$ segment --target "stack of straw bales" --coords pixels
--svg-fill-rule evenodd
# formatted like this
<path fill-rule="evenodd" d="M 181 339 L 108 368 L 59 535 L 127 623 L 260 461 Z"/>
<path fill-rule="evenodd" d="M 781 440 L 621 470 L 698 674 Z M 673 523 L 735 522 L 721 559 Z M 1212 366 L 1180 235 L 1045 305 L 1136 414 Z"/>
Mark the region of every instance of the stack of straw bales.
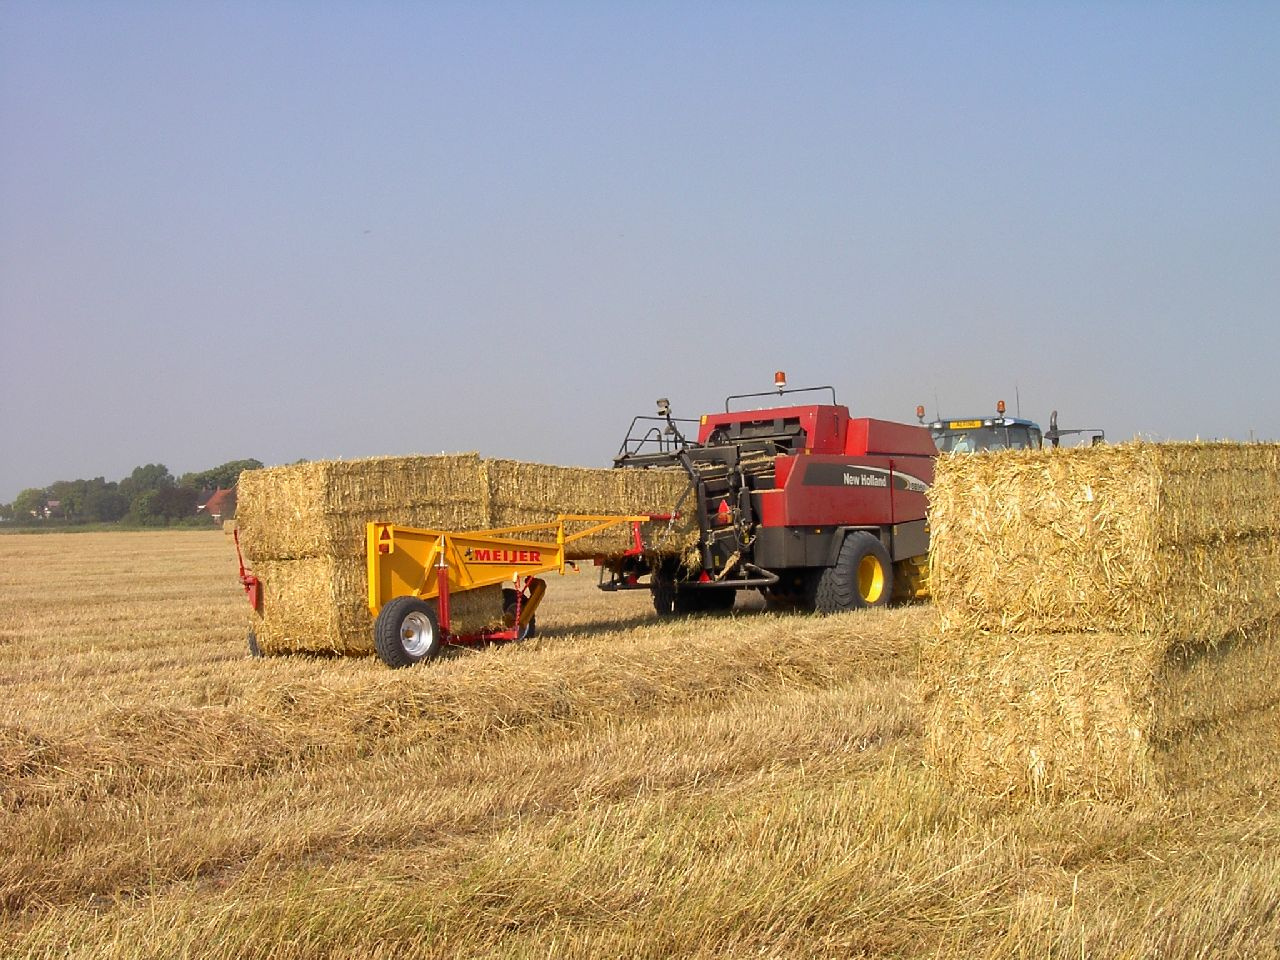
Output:
<path fill-rule="evenodd" d="M 463 531 L 549 522 L 558 514 L 632 514 L 669 512 L 688 483 L 682 471 L 656 471 L 585 469 L 481 458 L 476 453 L 306 463 L 242 473 L 239 484 L 237 520 L 245 553 L 264 590 L 262 609 L 254 618 L 254 629 L 263 652 L 331 652 L 354 655 L 372 652 L 372 618 L 366 607 L 365 531 L 368 521 L 381 521 L 433 529 Z M 473 629 L 495 623 L 501 614 L 500 588 L 455 595 L 452 611 L 455 629 Z M 622 526 L 571 545 L 570 559 L 584 559 L 630 546 L 630 529 Z M 687 532 L 655 524 L 651 534 L 658 548 L 677 552 Z M 553 535 L 536 533 L 530 539 L 553 539 Z"/>
<path fill-rule="evenodd" d="M 1280 678 L 1280 444 L 1126 444 L 1126 445 L 940 458 L 931 495 L 931 587 L 940 615 L 940 635 L 922 653 L 922 674 L 929 705 L 927 740 L 931 761 L 960 780 L 987 792 L 1130 797 L 1167 787 L 1242 723 L 1265 734 L 1256 749 L 1275 749 Z"/>

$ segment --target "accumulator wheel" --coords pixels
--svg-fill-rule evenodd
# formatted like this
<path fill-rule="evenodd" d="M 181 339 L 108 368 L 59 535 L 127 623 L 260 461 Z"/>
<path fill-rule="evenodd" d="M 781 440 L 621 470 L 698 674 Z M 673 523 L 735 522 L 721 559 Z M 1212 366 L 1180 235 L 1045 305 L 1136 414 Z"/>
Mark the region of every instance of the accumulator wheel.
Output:
<path fill-rule="evenodd" d="M 893 567 L 888 552 L 878 538 L 864 530 L 846 536 L 834 565 L 821 571 L 814 587 L 814 609 L 820 613 L 834 613 L 848 610 L 882 606 L 887 604 L 893 592 Z"/>
<path fill-rule="evenodd" d="M 263 654 L 257 639 L 255 631 L 249 630 L 247 637 L 247 644 L 249 656 L 253 658 L 262 658 Z"/>
<path fill-rule="evenodd" d="M 408 667 L 422 660 L 437 657 L 442 646 L 442 639 L 436 612 L 433 606 L 416 597 L 405 596 L 396 598 L 384 605 L 375 622 L 375 646 L 379 656 L 387 666 L 394 668 Z"/>

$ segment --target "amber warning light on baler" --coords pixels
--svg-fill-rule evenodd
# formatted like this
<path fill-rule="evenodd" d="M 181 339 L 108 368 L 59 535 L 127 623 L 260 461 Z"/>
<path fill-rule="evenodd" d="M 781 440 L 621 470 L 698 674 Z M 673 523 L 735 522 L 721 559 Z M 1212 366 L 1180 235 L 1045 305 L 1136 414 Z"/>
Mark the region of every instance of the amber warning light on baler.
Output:
<path fill-rule="evenodd" d="M 786 375 L 784 371 L 779 370 L 775 372 L 774 379 L 774 384 L 779 393 L 782 393 L 786 386 Z"/>

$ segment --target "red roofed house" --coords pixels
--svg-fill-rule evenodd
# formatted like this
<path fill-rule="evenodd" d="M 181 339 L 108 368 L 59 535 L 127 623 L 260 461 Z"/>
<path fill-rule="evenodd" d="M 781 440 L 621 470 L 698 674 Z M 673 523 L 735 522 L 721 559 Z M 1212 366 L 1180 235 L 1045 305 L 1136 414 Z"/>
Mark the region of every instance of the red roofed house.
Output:
<path fill-rule="evenodd" d="M 234 518 L 236 509 L 236 492 L 234 487 L 227 489 L 219 488 L 210 496 L 203 506 L 202 510 L 216 525 L 224 520 Z"/>

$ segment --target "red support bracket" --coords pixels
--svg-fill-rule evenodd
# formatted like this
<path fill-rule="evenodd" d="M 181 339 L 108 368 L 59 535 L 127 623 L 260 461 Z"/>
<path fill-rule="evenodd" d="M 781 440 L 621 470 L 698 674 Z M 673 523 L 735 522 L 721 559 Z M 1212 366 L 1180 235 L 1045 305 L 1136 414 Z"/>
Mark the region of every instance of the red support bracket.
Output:
<path fill-rule="evenodd" d="M 256 611 L 260 611 L 262 599 L 261 581 L 253 574 L 246 570 L 243 553 L 241 548 L 238 527 L 233 532 L 239 565 L 239 579 L 252 608 Z"/>

